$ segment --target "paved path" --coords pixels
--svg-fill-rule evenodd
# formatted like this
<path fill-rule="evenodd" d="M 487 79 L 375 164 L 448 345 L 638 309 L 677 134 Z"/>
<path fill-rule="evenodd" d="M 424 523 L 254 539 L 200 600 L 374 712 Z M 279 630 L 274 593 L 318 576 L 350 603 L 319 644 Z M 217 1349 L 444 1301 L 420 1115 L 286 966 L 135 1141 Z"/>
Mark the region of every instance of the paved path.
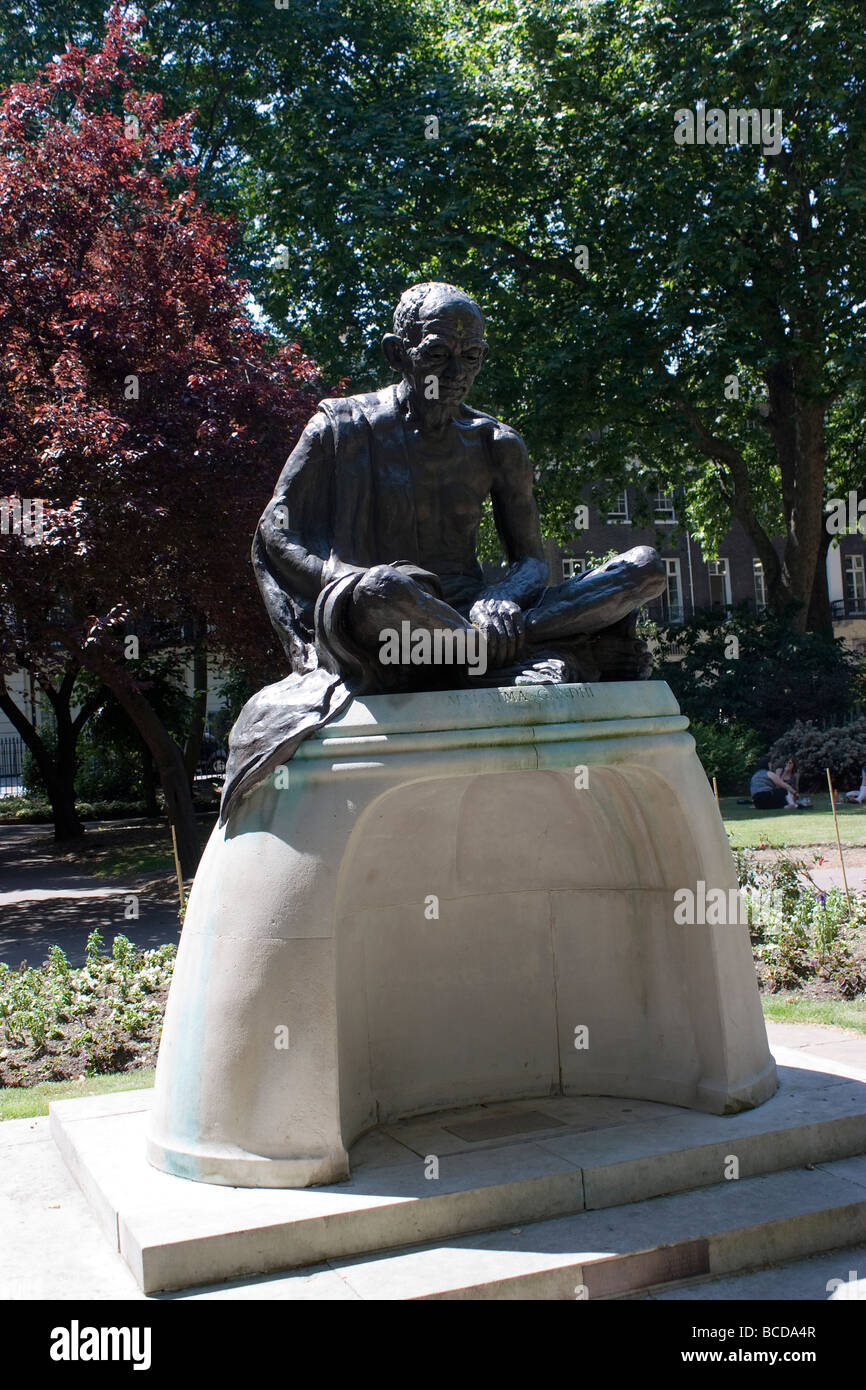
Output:
<path fill-rule="evenodd" d="M 844 889 L 843 876 L 837 854 L 832 862 L 825 861 L 823 866 L 809 867 L 809 877 L 818 889 L 825 891 L 831 887 Z M 866 866 L 846 866 L 846 873 L 848 888 L 851 893 L 866 894 Z"/>
<path fill-rule="evenodd" d="M 142 892 L 134 880 L 105 882 L 55 858 L 50 828 L 43 825 L 0 826 L 0 960 L 15 968 L 23 962 L 36 967 L 46 959 L 50 945 L 60 944 L 73 965 L 84 963 L 87 935 L 98 928 L 109 946 L 117 934 L 124 934 L 139 947 L 147 949 L 179 940 L 179 925 L 176 906 Z M 124 917 L 129 893 L 138 895 L 138 920 Z M 92 829 L 112 827 L 110 823 L 88 823 Z"/>

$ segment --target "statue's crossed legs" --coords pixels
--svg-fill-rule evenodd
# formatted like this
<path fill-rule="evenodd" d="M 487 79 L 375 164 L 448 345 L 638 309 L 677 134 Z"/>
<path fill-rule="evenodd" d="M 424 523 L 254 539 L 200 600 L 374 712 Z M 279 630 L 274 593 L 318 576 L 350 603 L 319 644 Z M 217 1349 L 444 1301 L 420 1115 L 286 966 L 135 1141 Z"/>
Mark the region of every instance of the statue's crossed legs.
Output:
<path fill-rule="evenodd" d="M 608 561 L 598 568 L 546 589 L 537 603 L 523 613 L 525 640 L 514 662 L 471 675 L 465 667 L 438 668 L 400 667 L 384 673 L 384 682 L 392 688 L 415 689 L 460 685 L 472 686 L 642 678 L 649 674 L 649 657 L 645 644 L 635 637 L 636 610 L 662 592 L 666 583 L 665 565 L 652 547 L 639 546 Z M 466 634 L 473 630 L 467 612 L 451 606 L 424 584 L 389 565 L 369 568 L 354 588 L 350 619 L 352 637 L 374 660 L 382 649 L 383 633 L 408 622 L 413 633 L 449 630 Z"/>

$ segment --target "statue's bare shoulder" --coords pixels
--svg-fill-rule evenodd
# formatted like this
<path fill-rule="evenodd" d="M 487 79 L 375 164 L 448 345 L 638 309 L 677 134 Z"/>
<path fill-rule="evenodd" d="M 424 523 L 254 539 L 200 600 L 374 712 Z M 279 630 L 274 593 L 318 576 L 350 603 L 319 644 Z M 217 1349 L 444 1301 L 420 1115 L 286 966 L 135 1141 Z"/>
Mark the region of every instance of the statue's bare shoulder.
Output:
<path fill-rule="evenodd" d="M 498 482 L 521 492 L 532 489 L 532 470 L 525 442 L 517 430 L 493 416 L 464 406 L 464 411 L 470 418 L 467 423 L 483 431 L 487 441 L 490 458 L 494 469 L 494 486 Z"/>

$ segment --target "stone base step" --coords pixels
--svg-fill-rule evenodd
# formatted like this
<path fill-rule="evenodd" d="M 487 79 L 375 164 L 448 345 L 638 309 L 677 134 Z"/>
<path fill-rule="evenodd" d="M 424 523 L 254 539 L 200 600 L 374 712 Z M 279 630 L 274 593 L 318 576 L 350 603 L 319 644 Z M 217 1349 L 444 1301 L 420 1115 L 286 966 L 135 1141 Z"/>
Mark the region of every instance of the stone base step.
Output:
<path fill-rule="evenodd" d="M 605 1299 L 652 1288 L 656 1297 L 665 1284 L 715 1275 L 729 1275 L 866 1241 L 866 1156 L 730 1182 L 595 1212 L 589 1212 L 351 1261 L 342 1261 L 335 1268 L 359 1298 L 398 1299 L 554 1300 Z M 848 1277 L 843 1251 L 836 1259 L 839 1277 Z"/>
<path fill-rule="evenodd" d="M 751 1267 L 866 1238 L 858 1203 L 864 1194 L 856 1178 L 831 1174 L 826 1165 L 866 1152 L 866 1085 L 853 1075 L 790 1065 L 777 1048 L 782 1088 L 766 1105 L 734 1116 L 716 1116 L 648 1102 L 599 1097 L 548 1097 L 417 1117 L 366 1135 L 352 1150 L 352 1176 L 347 1182 L 304 1190 L 236 1189 L 192 1182 L 157 1172 L 143 1158 L 149 1093 L 140 1091 L 57 1103 L 51 1106 L 51 1134 L 112 1243 L 148 1293 L 307 1267 L 309 1288 L 322 1268 L 333 1270 L 352 1260 L 390 1287 L 389 1261 L 402 1261 L 395 1288 L 416 1288 L 411 1270 L 425 1268 L 415 1291 L 378 1297 L 573 1297 L 575 1284 L 586 1284 L 591 1297 L 609 1297 L 662 1282 Z M 757 1196 L 760 1181 L 779 1210 L 765 1220 Z M 740 1229 L 751 1253 L 747 1262 L 730 1265 Z M 683 1202 L 670 1209 L 672 1228 L 658 1200 Z M 690 1215 L 679 1234 L 673 1217 L 681 1210 Z M 651 1216 L 655 1223 L 645 1241 L 638 1234 Z"/>
<path fill-rule="evenodd" d="M 636 1293 L 622 1295 L 619 1301 L 692 1302 L 734 1302 L 866 1301 L 866 1245 L 855 1245 L 784 1263 L 719 1278 L 707 1277 L 703 1279 L 659 1286 Z"/>

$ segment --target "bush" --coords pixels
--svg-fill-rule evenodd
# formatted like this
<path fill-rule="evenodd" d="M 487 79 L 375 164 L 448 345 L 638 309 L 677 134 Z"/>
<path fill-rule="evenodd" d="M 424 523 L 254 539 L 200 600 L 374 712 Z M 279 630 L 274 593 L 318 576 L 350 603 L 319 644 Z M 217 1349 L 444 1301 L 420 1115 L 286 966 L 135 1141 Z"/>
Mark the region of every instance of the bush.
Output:
<path fill-rule="evenodd" d="M 658 630 L 660 646 L 655 675 L 668 681 L 685 715 L 722 728 L 731 722 L 755 729 L 766 745 L 781 737 L 790 726 L 792 712 L 808 712 L 810 719 L 837 720 L 859 697 L 858 661 L 839 640 L 819 633 L 795 631 L 782 617 L 766 614 L 758 618 L 741 607 L 729 613 L 704 612 L 685 624 Z M 665 648 L 670 644 L 686 650 L 682 660 L 665 660 Z"/>
<path fill-rule="evenodd" d="M 114 746 L 104 739 L 97 741 L 85 736 L 78 740 L 75 785 L 76 804 L 81 815 L 81 803 L 132 801 L 141 795 L 140 767 L 134 757 L 123 747 Z M 22 763 L 22 780 L 25 793 L 30 799 L 47 802 L 47 791 L 39 768 L 30 750 L 25 748 Z M 57 736 L 52 728 L 43 726 L 38 732 L 52 758 L 56 757 Z"/>
<path fill-rule="evenodd" d="M 41 773 L 34 757 L 30 750 L 25 746 L 23 750 L 22 763 L 22 784 L 25 795 L 30 798 L 47 801 L 47 790 Z M 56 733 L 50 725 L 43 725 L 39 730 L 39 736 L 52 758 L 56 758 Z"/>
<path fill-rule="evenodd" d="M 835 789 L 844 791 L 859 787 L 861 779 L 861 767 L 866 760 L 866 718 L 861 718 L 846 726 L 824 729 L 800 721 L 795 724 L 771 746 L 770 757 L 773 766 L 782 765 L 790 756 L 795 759 L 800 775 L 800 789 L 813 790 L 826 790 L 826 768 L 830 769 Z"/>
<path fill-rule="evenodd" d="M 755 730 L 743 724 L 732 723 L 719 726 L 696 720 L 690 724 L 690 731 L 695 739 L 698 756 L 709 779 L 716 775 L 720 795 L 747 794 L 750 777 L 763 750 L 760 737 Z"/>
<path fill-rule="evenodd" d="M 131 800 L 141 793 L 140 764 L 124 749 L 110 744 L 105 740 L 95 741 L 85 738 L 80 741 L 78 752 L 79 762 L 75 782 L 76 801 L 90 802 Z"/>
<path fill-rule="evenodd" d="M 52 814 L 50 804 L 46 799 L 38 797 L 5 797 L 0 800 L 0 824 L 11 823 L 52 823 Z M 107 801 L 103 802 L 77 802 L 77 810 L 81 820 L 107 820 L 146 816 L 148 812 L 144 803 L 129 801 Z"/>

